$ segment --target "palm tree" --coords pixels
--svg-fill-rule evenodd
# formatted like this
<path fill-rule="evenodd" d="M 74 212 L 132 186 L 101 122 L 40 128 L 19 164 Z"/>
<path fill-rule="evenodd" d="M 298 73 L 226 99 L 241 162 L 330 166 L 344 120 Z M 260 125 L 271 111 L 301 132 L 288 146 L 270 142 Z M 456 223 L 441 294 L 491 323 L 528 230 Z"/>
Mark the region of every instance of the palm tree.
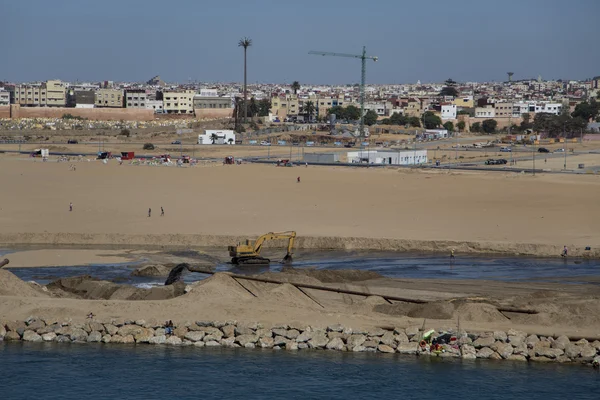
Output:
<path fill-rule="evenodd" d="M 294 81 L 291 86 L 291 87 L 294 92 L 294 94 L 297 94 L 297 92 L 300 88 L 301 87 L 298 81 Z"/>
<path fill-rule="evenodd" d="M 252 40 L 244 36 L 238 43 L 238 47 L 244 47 L 244 123 L 247 122 L 247 65 L 247 48 L 252 45 Z"/>
<path fill-rule="evenodd" d="M 216 144 L 215 143 L 218 139 L 218 135 L 214 133 L 212 133 L 210 138 L 212 142 L 212 144 Z"/>
<path fill-rule="evenodd" d="M 313 115 L 315 111 L 315 107 L 313 102 L 311 101 L 307 101 L 303 106 L 303 112 L 307 115 L 309 122 L 312 120 L 312 113 Z"/>

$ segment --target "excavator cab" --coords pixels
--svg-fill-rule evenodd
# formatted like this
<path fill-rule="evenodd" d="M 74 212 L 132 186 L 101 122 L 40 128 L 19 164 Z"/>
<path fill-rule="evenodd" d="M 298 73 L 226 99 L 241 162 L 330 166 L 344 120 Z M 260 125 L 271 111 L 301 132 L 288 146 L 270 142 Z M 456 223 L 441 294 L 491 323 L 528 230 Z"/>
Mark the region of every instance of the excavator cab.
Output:
<path fill-rule="evenodd" d="M 229 255 L 232 257 L 231 262 L 235 265 L 270 265 L 270 259 L 261 256 L 260 253 L 264 242 L 268 240 L 273 240 L 288 239 L 287 252 L 281 263 L 288 264 L 292 262 L 292 252 L 294 241 L 296 236 L 296 232 L 292 231 L 286 232 L 271 232 L 261 236 L 255 241 L 249 240 L 247 239 L 244 244 L 239 244 L 236 246 L 228 246 Z"/>

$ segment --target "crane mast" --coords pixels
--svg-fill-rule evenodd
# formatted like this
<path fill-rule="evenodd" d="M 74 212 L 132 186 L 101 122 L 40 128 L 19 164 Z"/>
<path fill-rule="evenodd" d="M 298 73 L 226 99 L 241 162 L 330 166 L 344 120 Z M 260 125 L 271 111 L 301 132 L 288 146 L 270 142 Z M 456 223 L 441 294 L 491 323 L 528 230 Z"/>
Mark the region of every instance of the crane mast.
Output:
<path fill-rule="evenodd" d="M 350 54 L 342 53 L 326 52 L 314 51 L 309 51 L 309 54 L 315 55 L 328 56 L 342 57 L 355 58 L 361 59 L 362 68 L 361 71 L 360 99 L 360 128 L 359 137 L 363 139 L 364 133 L 364 115 L 365 111 L 364 107 L 365 99 L 366 68 L 366 60 L 370 59 L 376 62 L 379 58 L 376 56 L 367 56 L 366 52 L 366 48 L 367 47 L 363 46 L 363 50 L 361 55 Z"/>

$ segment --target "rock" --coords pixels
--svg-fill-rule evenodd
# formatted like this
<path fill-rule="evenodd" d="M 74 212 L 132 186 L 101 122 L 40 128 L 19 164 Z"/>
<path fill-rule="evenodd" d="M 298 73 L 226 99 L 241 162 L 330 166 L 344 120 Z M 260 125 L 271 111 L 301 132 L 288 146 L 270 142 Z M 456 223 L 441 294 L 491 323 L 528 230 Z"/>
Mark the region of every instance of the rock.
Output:
<path fill-rule="evenodd" d="M 86 331 L 82 329 L 78 328 L 73 328 L 69 336 L 72 341 L 83 342 L 87 342 L 88 335 Z"/>
<path fill-rule="evenodd" d="M 417 326 L 413 326 L 405 329 L 405 333 L 409 339 L 413 337 L 413 336 L 417 336 L 419 333 L 419 327 Z"/>
<path fill-rule="evenodd" d="M 496 351 L 503 359 L 507 359 L 509 356 L 513 354 L 514 349 L 512 345 L 508 343 L 497 342 L 496 347 Z"/>
<path fill-rule="evenodd" d="M 271 330 L 270 329 L 260 328 L 255 331 L 255 334 L 260 337 L 273 337 L 273 334 Z"/>
<path fill-rule="evenodd" d="M 488 347 L 483 347 L 478 350 L 476 354 L 476 358 L 487 359 L 491 357 L 495 352 Z M 493 336 L 492 339 L 493 341 Z"/>
<path fill-rule="evenodd" d="M 476 350 L 473 346 L 468 344 L 465 344 L 461 346 L 461 355 L 463 359 L 475 359 L 476 357 Z"/>
<path fill-rule="evenodd" d="M 109 325 L 104 325 L 106 332 L 110 335 L 116 335 L 119 330 L 119 328 L 111 324 L 107 324 Z"/>
<path fill-rule="evenodd" d="M 366 351 L 366 347 L 359 345 L 358 345 L 352 348 L 353 353 L 354 352 L 364 352 Z"/>
<path fill-rule="evenodd" d="M 113 318 L 110 323 L 115 326 L 117 327 L 121 327 L 121 326 L 125 325 L 125 320 L 122 318 Z"/>
<path fill-rule="evenodd" d="M 512 336 L 508 336 L 508 342 L 510 343 L 515 347 L 516 347 L 524 343 L 525 341 L 526 336 L 514 336 L 510 335 Z"/>
<path fill-rule="evenodd" d="M 296 342 L 298 343 L 305 342 L 309 341 L 313 336 L 313 332 L 307 331 L 305 331 L 301 333 L 296 337 Z"/>
<path fill-rule="evenodd" d="M 200 327 L 213 327 L 213 325 L 211 321 L 196 321 L 195 324 Z"/>
<path fill-rule="evenodd" d="M 494 331 L 493 333 L 493 337 L 496 341 L 507 342 L 508 336 L 505 331 Z"/>
<path fill-rule="evenodd" d="M 223 333 L 224 337 L 228 338 L 235 337 L 236 333 L 236 327 L 233 325 L 225 325 L 225 326 L 221 328 L 221 330 Z"/>
<path fill-rule="evenodd" d="M 203 331 L 192 331 L 185 334 L 184 338 L 193 342 L 202 341 L 202 340 L 206 335 L 207 334 Z"/>
<path fill-rule="evenodd" d="M 44 321 L 40 319 L 34 319 L 36 320 L 32 320 L 28 323 L 27 324 L 27 328 L 30 330 L 35 331 L 39 329 L 44 328 L 46 325 Z"/>
<path fill-rule="evenodd" d="M 150 338 L 149 341 L 150 344 L 165 344 L 167 340 L 167 339 L 166 335 L 158 335 Z"/>
<path fill-rule="evenodd" d="M 416 354 L 418 350 L 418 346 L 419 347 L 417 342 L 410 342 L 408 343 L 403 343 L 398 345 L 396 349 L 396 352 L 402 354 Z"/>
<path fill-rule="evenodd" d="M 286 344 L 288 340 L 285 337 L 281 336 L 276 336 L 274 339 L 274 346 L 282 346 Z"/>
<path fill-rule="evenodd" d="M 24 321 L 10 321 L 5 324 L 5 326 L 7 331 L 17 332 L 21 328 L 23 332 L 26 330 L 27 326 Z M 22 336 L 22 333 L 20 333 L 19 336 Z"/>
<path fill-rule="evenodd" d="M 280 324 L 276 325 L 273 325 L 271 328 L 271 330 L 279 329 L 283 329 L 285 330 L 289 329 L 289 325 L 285 324 Z"/>
<path fill-rule="evenodd" d="M 100 332 L 96 331 L 91 331 L 87 338 L 87 342 L 101 342 L 102 338 L 102 334 Z"/>
<path fill-rule="evenodd" d="M 325 334 L 321 332 L 322 333 L 316 333 L 311 339 L 308 343 L 310 348 L 322 348 L 326 346 L 329 342 L 329 340 Z"/>
<path fill-rule="evenodd" d="M 260 337 L 258 341 L 259 346 L 262 348 L 272 348 L 274 345 L 274 341 L 272 337 Z"/>
<path fill-rule="evenodd" d="M 306 349 L 308 348 L 308 344 L 304 342 L 299 342 L 298 345 L 298 349 Z"/>
<path fill-rule="evenodd" d="M 236 340 L 235 337 L 227 337 L 229 338 L 224 338 L 219 341 L 220 344 L 225 347 L 238 347 L 240 346 L 235 344 Z"/>
<path fill-rule="evenodd" d="M 6 334 L 7 333 L 6 329 L 3 324 L 0 323 L 0 338 L 3 338 Z"/>
<path fill-rule="evenodd" d="M 285 348 L 287 350 L 299 350 L 298 343 L 292 340 L 291 340 L 286 343 Z"/>
<path fill-rule="evenodd" d="M 530 357 L 530 361 L 546 363 L 549 362 L 553 362 L 554 360 L 547 357 L 541 356 L 539 357 Z"/>
<path fill-rule="evenodd" d="M 62 343 L 70 343 L 71 341 L 72 340 L 68 337 L 70 336 L 63 335 L 59 335 L 55 338 L 55 342 Z"/>
<path fill-rule="evenodd" d="M 377 348 L 378 344 L 379 346 L 379 341 L 372 340 L 368 340 L 362 343 L 363 346 L 369 348 Z"/>
<path fill-rule="evenodd" d="M 556 359 L 557 362 L 562 363 L 568 363 L 572 362 L 572 360 L 563 354 L 563 355 L 558 356 Z"/>
<path fill-rule="evenodd" d="M 541 356 L 551 358 L 556 358 L 564 354 L 564 351 L 560 349 L 555 348 L 541 347 L 534 347 L 534 351 L 536 356 Z"/>
<path fill-rule="evenodd" d="M 122 343 L 125 344 L 131 344 L 135 343 L 135 339 L 133 335 L 125 335 L 127 336 L 123 336 Z"/>
<path fill-rule="evenodd" d="M 105 334 L 102 338 L 102 343 L 110 343 L 112 339 L 111 335 L 107 334 Z"/>
<path fill-rule="evenodd" d="M 377 347 L 378 351 L 382 352 L 383 353 L 394 353 L 395 351 L 396 350 L 391 347 L 387 345 L 383 344 Z"/>
<path fill-rule="evenodd" d="M 142 328 L 142 332 L 138 333 L 139 334 L 134 335 L 135 342 L 138 343 L 149 343 L 150 338 L 154 337 L 154 330 L 151 328 Z"/>
<path fill-rule="evenodd" d="M 167 334 L 165 328 L 158 328 L 154 329 L 154 336 L 159 336 Z"/>
<path fill-rule="evenodd" d="M 570 343 L 570 341 L 568 337 L 564 335 L 563 335 L 559 337 L 552 343 L 551 347 L 563 350 L 565 349 L 566 345 Z"/>
<path fill-rule="evenodd" d="M 525 340 L 526 345 L 527 343 L 528 348 L 532 349 L 534 345 L 540 341 L 537 335 L 529 335 Z"/>
<path fill-rule="evenodd" d="M 272 329 L 272 331 L 274 336 L 278 336 L 285 337 L 285 336 L 287 333 L 287 329 L 279 328 Z"/>
<path fill-rule="evenodd" d="M 459 346 L 466 345 L 466 344 L 470 345 L 474 342 L 473 341 L 470 337 L 465 335 L 460 337 L 457 342 Z"/>
<path fill-rule="evenodd" d="M 349 348 L 353 348 L 357 346 L 362 346 L 362 345 L 366 340 L 366 336 L 359 334 L 352 334 L 347 340 L 347 344 Z M 408 342 L 409 341 L 405 342 L 408 343 Z"/>
<path fill-rule="evenodd" d="M 375 328 L 377 329 L 369 330 L 368 332 L 368 336 L 373 337 L 379 337 L 384 335 L 387 331 L 384 330 L 380 328 Z M 392 333 L 391 331 L 390 333 Z"/>
<path fill-rule="evenodd" d="M 577 345 L 581 345 L 579 346 L 587 345 L 590 343 L 585 339 L 580 339 L 580 340 L 574 343 Z"/>
<path fill-rule="evenodd" d="M 24 341 L 33 342 L 39 342 L 43 341 L 42 337 L 34 331 L 32 330 L 26 330 L 23 335 L 23 339 Z"/>
<path fill-rule="evenodd" d="M 221 340 L 223 336 L 223 332 L 220 329 L 212 327 L 204 327 L 203 330 L 206 334 L 208 336 L 212 336 L 210 337 L 216 338 L 217 341 Z M 205 340 L 204 340 L 205 342 L 207 341 Z"/>
<path fill-rule="evenodd" d="M 335 338 L 333 339 L 327 343 L 326 348 L 332 350 L 343 350 L 345 346 L 345 345 L 342 339 L 340 338 Z"/>
<path fill-rule="evenodd" d="M 123 337 L 119 335 L 112 335 L 111 342 L 112 343 L 122 343 Z"/>
<path fill-rule="evenodd" d="M 208 347 L 216 347 L 220 346 L 220 343 L 216 341 L 212 340 L 211 341 L 205 342 L 205 346 Z"/>
<path fill-rule="evenodd" d="M 344 327 L 343 326 L 339 324 L 335 324 L 327 327 L 327 331 L 339 332 L 343 332 Z"/>
<path fill-rule="evenodd" d="M 246 347 L 246 344 L 251 343 L 253 344 L 257 342 L 259 338 L 256 335 L 252 334 L 246 334 L 248 335 L 244 335 L 236 336 L 235 341 L 241 345 L 242 347 Z"/>
<path fill-rule="evenodd" d="M 473 342 L 473 346 L 478 349 L 491 346 L 495 343 L 495 340 L 493 336 L 488 336 L 490 337 L 481 337 L 476 340 Z"/>
<path fill-rule="evenodd" d="M 284 336 L 289 339 L 293 339 L 297 338 L 300 334 L 300 332 L 299 331 L 295 329 L 290 329 L 292 330 L 288 330 Z"/>
<path fill-rule="evenodd" d="M 489 356 L 489 359 L 494 360 L 502 360 L 502 357 L 496 352 L 492 352 L 494 353 Z"/>
<path fill-rule="evenodd" d="M 565 345 L 565 347 L 564 352 L 566 356 L 572 359 L 579 357 L 581 354 L 582 347 L 571 343 Z"/>
<path fill-rule="evenodd" d="M 199 342 L 195 342 L 192 344 L 196 347 L 205 347 L 205 343 L 201 341 L 197 341 Z"/>
<path fill-rule="evenodd" d="M 390 346 L 394 345 L 395 347 L 395 340 L 393 332 L 389 331 L 386 331 L 382 337 L 381 335 L 380 343 L 382 343 L 384 345 Z"/>
<path fill-rule="evenodd" d="M 252 335 L 256 332 L 254 330 L 249 328 L 245 326 L 238 326 L 233 330 L 235 330 L 235 334 L 236 336 L 247 335 Z"/>
<path fill-rule="evenodd" d="M 170 336 L 170 337 L 166 339 L 165 344 L 170 345 L 181 345 L 182 343 L 182 339 L 177 336 Z"/>
<path fill-rule="evenodd" d="M 513 354 L 522 355 L 526 355 L 528 354 L 528 350 L 527 345 L 523 342 L 513 348 Z"/>
<path fill-rule="evenodd" d="M 327 336 L 330 340 L 336 338 L 340 338 L 343 340 L 344 340 L 349 336 L 341 332 L 335 332 L 331 331 L 327 333 Z"/>
<path fill-rule="evenodd" d="M 597 352 L 595 348 L 589 344 L 586 343 L 585 345 L 581 346 L 581 357 L 584 358 L 591 358 L 595 356 Z"/>
<path fill-rule="evenodd" d="M 527 337 L 527 336 L 526 332 L 517 330 L 511 328 L 511 329 L 508 330 L 507 335 L 510 336 L 518 336 Z"/>
<path fill-rule="evenodd" d="M 178 327 L 173 330 L 173 335 L 178 337 L 180 338 L 184 338 L 187 333 L 189 332 L 189 329 L 187 327 L 181 326 L 183 327 Z M 219 340 L 222 336 L 222 332 L 219 329 L 213 328 L 218 332 L 219 338 Z"/>
<path fill-rule="evenodd" d="M 247 343 L 242 347 L 249 348 L 256 348 L 256 345 L 253 343 Z"/>
<path fill-rule="evenodd" d="M 524 355 L 516 354 L 511 354 L 507 359 L 507 360 L 518 361 L 527 361 L 527 359 Z"/>
<path fill-rule="evenodd" d="M 394 339 L 397 343 L 407 343 L 409 342 L 409 338 L 408 337 L 404 331 L 402 331 L 395 334 Z"/>
<path fill-rule="evenodd" d="M 47 332 L 49 333 L 42 334 L 42 340 L 48 342 L 50 342 L 54 340 L 57 336 L 54 332 Z"/>

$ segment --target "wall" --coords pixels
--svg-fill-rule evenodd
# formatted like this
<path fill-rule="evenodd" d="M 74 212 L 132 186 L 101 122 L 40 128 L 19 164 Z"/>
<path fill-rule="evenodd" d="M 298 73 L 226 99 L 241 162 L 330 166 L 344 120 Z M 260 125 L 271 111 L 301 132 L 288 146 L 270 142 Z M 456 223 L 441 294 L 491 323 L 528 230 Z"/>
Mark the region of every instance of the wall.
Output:
<path fill-rule="evenodd" d="M 68 114 L 92 120 L 120 121 L 118 120 L 141 121 L 146 121 L 153 120 L 155 116 L 153 110 L 131 109 L 92 108 L 94 109 L 51 107 L 21 107 L 18 105 L 12 105 L 11 119 L 26 118 L 61 118 L 64 114 Z"/>
<path fill-rule="evenodd" d="M 233 118 L 233 109 L 203 109 L 196 108 L 194 109 L 197 120 L 203 118 L 210 119 Z"/>
<path fill-rule="evenodd" d="M 10 118 L 10 106 L 0 106 L 0 118 L 6 118 L 6 119 Z"/>

